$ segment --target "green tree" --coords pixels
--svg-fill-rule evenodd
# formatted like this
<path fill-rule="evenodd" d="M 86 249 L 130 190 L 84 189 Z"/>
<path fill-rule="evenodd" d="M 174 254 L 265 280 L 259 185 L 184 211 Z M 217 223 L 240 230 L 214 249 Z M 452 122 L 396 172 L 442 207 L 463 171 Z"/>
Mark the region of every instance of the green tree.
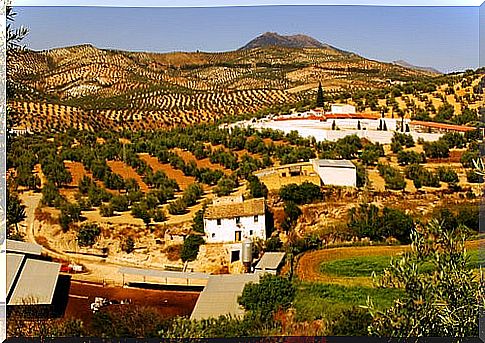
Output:
<path fill-rule="evenodd" d="M 84 223 L 80 228 L 77 237 L 78 244 L 80 247 L 91 246 L 94 244 L 101 233 L 101 229 L 100 228 L 96 223 Z"/>
<path fill-rule="evenodd" d="M 276 311 L 288 309 L 292 304 L 296 293 L 295 287 L 289 279 L 281 276 L 277 276 L 269 274 L 265 274 L 260 277 L 259 283 L 250 283 L 246 284 L 241 295 L 238 299 L 239 304 L 243 306 L 248 311 L 266 321 L 271 321 Z"/>
<path fill-rule="evenodd" d="M 10 191 L 7 186 L 7 198 L 6 202 L 7 208 L 6 218 L 7 234 L 7 238 L 11 239 L 13 238 L 17 238 L 17 240 L 21 240 L 21 235 L 19 229 L 18 224 L 25 220 L 26 216 L 25 207 L 21 202 L 18 196 Z M 13 228 L 16 228 L 14 233 Z"/>
<path fill-rule="evenodd" d="M 320 82 L 318 87 L 316 101 L 316 106 L 322 108 L 324 107 L 324 96 L 323 89 L 321 84 Z"/>
<path fill-rule="evenodd" d="M 433 221 L 423 230 L 413 232 L 411 236 L 412 243 L 410 252 L 406 252 L 399 258 L 393 259 L 389 267 L 375 281 L 378 287 L 389 288 L 400 287 L 405 294 L 395 301 L 393 306 L 384 311 L 378 311 L 370 299 L 368 306 L 373 319 L 372 323 L 369 327 L 369 333 L 373 335 L 392 337 L 416 337 L 420 336 L 431 337 L 463 337 L 478 336 L 479 328 L 478 321 L 483 312 L 485 305 L 483 294 L 485 285 L 482 275 L 479 281 L 476 275 L 467 266 L 469 256 L 465 249 L 466 236 L 461 227 L 456 227 L 449 231 L 443 230 L 437 221 Z M 422 271 L 425 264 L 427 272 Z"/>
<path fill-rule="evenodd" d="M 202 237 L 194 235 L 190 235 L 185 238 L 182 248 L 181 255 L 180 255 L 183 262 L 190 261 L 194 261 L 197 257 L 199 250 L 200 245 L 204 244 L 204 241 Z"/>
<path fill-rule="evenodd" d="M 135 243 L 132 237 L 127 237 L 123 242 L 121 248 L 123 252 L 129 253 L 133 252 L 135 247 Z"/>

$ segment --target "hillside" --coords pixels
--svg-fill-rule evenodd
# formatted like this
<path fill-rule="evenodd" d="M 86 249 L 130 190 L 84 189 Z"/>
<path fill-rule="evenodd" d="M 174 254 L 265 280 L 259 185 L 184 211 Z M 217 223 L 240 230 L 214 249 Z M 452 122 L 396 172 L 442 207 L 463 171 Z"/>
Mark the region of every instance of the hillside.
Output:
<path fill-rule="evenodd" d="M 259 48 L 274 46 L 282 47 L 295 48 L 323 48 L 336 49 L 327 44 L 324 44 L 313 38 L 309 36 L 300 34 L 296 35 L 286 36 L 280 35 L 274 32 L 267 32 L 252 40 L 240 49 L 243 50 Z"/>
<path fill-rule="evenodd" d="M 396 60 L 398 61 L 393 61 L 394 64 L 404 67 L 416 70 L 434 73 L 439 74 L 441 74 L 441 72 L 435 68 L 429 67 L 416 66 L 404 60 Z"/>
<path fill-rule="evenodd" d="M 20 125 L 36 130 L 45 129 L 63 129 L 70 126 L 89 129 L 130 127 L 136 129 L 172 126 L 212 120 L 222 117 L 254 112 L 271 107 L 291 104 L 312 98 L 317 86 L 320 81 L 329 95 L 344 91 L 365 90 L 385 87 L 390 80 L 410 80 L 434 76 L 435 74 L 371 60 L 327 46 L 306 48 L 272 46 L 218 53 L 194 52 L 155 53 L 133 52 L 99 49 L 89 44 L 45 51 L 20 51 L 8 57 L 8 78 L 17 90 L 17 97 L 8 101 L 18 113 L 21 120 Z M 312 44 L 312 39 L 293 35 L 295 41 L 307 41 Z"/>

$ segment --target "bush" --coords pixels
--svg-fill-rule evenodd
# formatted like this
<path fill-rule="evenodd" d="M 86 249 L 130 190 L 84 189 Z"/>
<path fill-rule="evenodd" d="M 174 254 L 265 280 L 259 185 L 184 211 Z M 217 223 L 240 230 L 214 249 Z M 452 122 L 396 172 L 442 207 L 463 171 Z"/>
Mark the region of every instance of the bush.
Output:
<path fill-rule="evenodd" d="M 183 262 L 190 261 L 194 261 L 197 257 L 199 250 L 199 246 L 205 243 L 204 242 L 203 237 L 199 236 L 190 235 L 185 238 L 180 256 Z"/>
<path fill-rule="evenodd" d="M 100 211 L 100 215 L 103 217 L 111 217 L 114 215 L 114 211 L 112 205 L 108 204 L 109 205 L 102 204 L 99 209 Z"/>
<path fill-rule="evenodd" d="M 279 276 L 265 274 L 260 278 L 259 283 L 250 283 L 246 284 L 241 295 L 238 299 L 238 303 L 244 307 L 248 311 L 265 321 L 271 320 L 276 311 L 289 309 L 295 297 L 296 293 L 295 287 L 289 279 Z"/>
<path fill-rule="evenodd" d="M 167 217 L 165 211 L 162 209 L 157 209 L 153 211 L 151 216 L 155 222 L 163 222 L 167 220 Z"/>
<path fill-rule="evenodd" d="M 122 195 L 117 195 L 119 196 L 113 196 L 110 201 L 110 207 L 111 205 L 113 211 L 122 212 L 127 211 L 129 206 L 129 201 L 127 197 Z"/>
<path fill-rule="evenodd" d="M 134 251 L 135 243 L 132 237 L 127 237 L 123 242 L 121 247 L 122 251 L 127 252 L 125 253 L 130 253 Z"/>
<path fill-rule="evenodd" d="M 439 167 L 437 170 L 438 175 L 441 182 L 452 183 L 457 183 L 459 180 L 457 173 L 451 168 L 449 167 Z"/>
<path fill-rule="evenodd" d="M 466 172 L 467 180 L 470 183 L 483 183 L 483 176 L 479 175 L 476 171 L 472 170 L 469 170 Z"/>
<path fill-rule="evenodd" d="M 181 198 L 179 198 L 169 204 L 168 209 L 169 213 L 173 215 L 179 215 L 183 214 L 187 212 L 187 205 L 183 199 Z"/>
<path fill-rule="evenodd" d="M 426 161 L 424 155 L 413 151 L 408 151 L 400 150 L 397 155 L 398 163 L 401 165 L 416 164 L 423 163 Z"/>
<path fill-rule="evenodd" d="M 449 146 L 448 144 L 445 140 L 441 139 L 440 140 L 433 142 L 426 142 L 423 144 L 423 148 L 427 157 L 434 158 L 445 158 L 449 157 Z"/>
<path fill-rule="evenodd" d="M 387 164 L 379 164 L 378 168 L 380 175 L 385 179 L 385 185 L 386 189 L 397 190 L 401 190 L 406 187 L 406 183 L 404 179 L 399 170 L 394 168 Z"/>
<path fill-rule="evenodd" d="M 414 222 L 413 217 L 400 210 L 386 207 L 381 210 L 375 205 L 363 203 L 356 207 L 352 208 L 349 212 L 349 218 L 348 225 L 354 234 L 360 238 L 367 237 L 375 241 L 381 241 L 390 237 L 394 237 L 403 243 L 409 242 L 409 235 L 414 226 Z"/>
<path fill-rule="evenodd" d="M 336 320 L 331 323 L 328 333 L 329 336 L 367 336 L 368 332 L 367 327 L 372 323 L 372 317 L 366 309 L 361 308 L 353 306 L 352 308 L 343 310 L 338 316 Z"/>
<path fill-rule="evenodd" d="M 77 237 L 78 245 L 81 247 L 87 246 L 91 246 L 95 243 L 101 232 L 101 231 L 99 227 L 96 223 L 84 223 L 80 228 Z"/>
<path fill-rule="evenodd" d="M 405 172 L 406 177 L 414 181 L 416 188 L 421 188 L 421 186 L 434 187 L 440 187 L 440 178 L 438 173 L 434 173 L 431 171 L 426 169 L 420 165 L 413 164 L 406 167 Z"/>
<path fill-rule="evenodd" d="M 279 194 L 282 200 L 286 202 L 293 202 L 297 204 L 305 204 L 313 202 L 316 200 L 323 200 L 323 195 L 319 186 L 316 185 L 305 180 L 301 185 L 291 184 L 284 186 L 280 189 Z"/>
<path fill-rule="evenodd" d="M 256 177 L 252 175 L 248 178 L 249 184 L 250 196 L 254 198 L 259 198 L 263 197 L 266 198 L 268 193 L 268 190 L 266 186 Z"/>

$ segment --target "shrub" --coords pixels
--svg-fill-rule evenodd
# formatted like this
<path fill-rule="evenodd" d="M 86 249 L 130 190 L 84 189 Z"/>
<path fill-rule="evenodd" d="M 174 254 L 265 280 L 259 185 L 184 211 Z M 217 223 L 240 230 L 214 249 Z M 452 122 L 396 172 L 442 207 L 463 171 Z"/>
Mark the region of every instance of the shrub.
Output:
<path fill-rule="evenodd" d="M 452 183 L 457 183 L 459 180 L 457 173 L 451 168 L 449 167 L 444 167 L 440 166 L 437 170 L 438 175 L 441 182 Z"/>
<path fill-rule="evenodd" d="M 128 211 L 129 201 L 127 197 L 122 195 L 117 195 L 119 196 L 113 196 L 110 201 L 110 207 L 111 205 L 113 211 L 121 212 Z"/>
<path fill-rule="evenodd" d="M 101 232 L 101 231 L 99 227 L 96 223 L 84 223 L 80 228 L 77 237 L 78 245 L 81 247 L 87 246 L 91 246 L 95 243 Z"/>
<path fill-rule="evenodd" d="M 424 163 L 425 161 L 425 156 L 416 152 L 412 151 L 408 151 L 400 150 L 397 155 L 398 163 L 401 165 L 415 164 Z"/>
<path fill-rule="evenodd" d="M 123 252 L 129 253 L 133 252 L 135 247 L 135 243 L 132 237 L 127 237 L 123 242 L 121 248 Z"/>
<path fill-rule="evenodd" d="M 285 277 L 267 274 L 265 274 L 260 278 L 259 283 L 250 283 L 246 284 L 241 295 L 238 299 L 238 303 L 253 314 L 263 319 L 262 321 L 271 320 L 276 311 L 289 309 L 295 297 L 296 293 L 295 287 L 290 280 Z"/>
<path fill-rule="evenodd" d="M 109 205 L 102 204 L 99 209 L 100 211 L 100 215 L 103 217 L 111 217 L 114 215 L 114 211 L 112 205 L 108 204 Z"/>
<path fill-rule="evenodd" d="M 482 183 L 483 181 L 483 176 L 480 175 L 473 170 L 469 170 L 466 172 L 467 180 L 470 183 Z"/>
<path fill-rule="evenodd" d="M 187 212 L 187 205 L 183 199 L 181 198 L 179 198 L 169 204 L 168 209 L 169 213 L 173 215 L 178 215 L 183 214 Z"/>
<path fill-rule="evenodd" d="M 406 184 L 404 178 L 401 174 L 399 170 L 394 168 L 387 164 L 378 164 L 378 168 L 380 175 L 385 179 L 385 185 L 386 189 L 397 190 L 401 190 L 405 188 Z"/>
<path fill-rule="evenodd" d="M 449 157 L 449 147 L 448 143 L 444 140 L 440 139 L 440 140 L 433 142 L 426 142 L 423 144 L 423 148 L 427 157 L 436 158 L 444 158 Z"/>
<path fill-rule="evenodd" d="M 152 216 L 154 221 L 157 222 L 163 222 L 167 220 L 167 217 L 165 211 L 162 209 L 157 209 L 153 211 Z"/>
<path fill-rule="evenodd" d="M 282 200 L 286 202 L 293 202 L 297 204 L 305 204 L 313 202 L 316 200 L 320 200 L 324 197 L 319 186 L 314 184 L 306 181 L 299 185 L 295 184 L 291 184 L 284 186 L 280 189 L 279 194 Z"/>
<path fill-rule="evenodd" d="M 203 237 L 199 236 L 190 235 L 185 238 L 181 252 L 180 256 L 183 262 L 190 261 L 194 261 L 197 257 L 199 250 L 199 246 L 205 243 L 204 242 Z"/>
<path fill-rule="evenodd" d="M 343 310 L 331 324 L 328 333 L 329 336 L 367 336 L 368 332 L 367 327 L 372 323 L 372 317 L 366 309 L 359 308 L 354 306 L 353 308 Z"/>

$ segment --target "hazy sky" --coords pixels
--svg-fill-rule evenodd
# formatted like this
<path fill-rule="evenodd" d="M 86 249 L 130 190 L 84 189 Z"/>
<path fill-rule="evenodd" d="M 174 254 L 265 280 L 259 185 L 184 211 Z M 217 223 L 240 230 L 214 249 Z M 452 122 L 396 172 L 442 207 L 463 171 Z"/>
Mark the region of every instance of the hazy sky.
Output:
<path fill-rule="evenodd" d="M 479 17 L 479 7 L 391 7 L 369 6 L 260 6 L 256 7 L 181 8 L 125 8 L 103 7 L 16 7 L 16 25 L 25 25 L 31 30 L 25 42 L 30 49 L 39 50 L 85 43 L 90 43 L 100 48 L 111 48 L 135 51 L 224 51 L 237 49 L 259 34 L 270 31 L 286 34 L 303 33 L 342 49 L 354 52 L 368 58 L 384 61 L 403 59 L 415 65 L 434 67 L 445 72 L 479 67 Z"/>

